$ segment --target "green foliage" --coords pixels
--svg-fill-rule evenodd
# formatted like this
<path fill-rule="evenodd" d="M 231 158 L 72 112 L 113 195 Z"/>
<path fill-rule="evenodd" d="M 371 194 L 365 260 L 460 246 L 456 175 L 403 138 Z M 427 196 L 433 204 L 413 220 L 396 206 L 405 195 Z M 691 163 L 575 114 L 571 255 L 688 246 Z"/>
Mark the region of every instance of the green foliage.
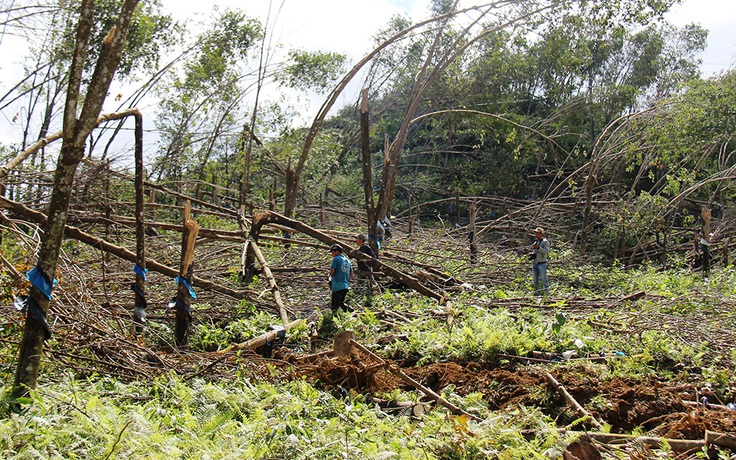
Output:
<path fill-rule="evenodd" d="M 553 430 L 543 439 L 531 442 L 518 435 L 515 427 L 522 425 L 546 428 L 553 422 L 535 410 L 498 415 L 491 424 L 469 426 L 468 419 L 445 416 L 434 410 L 417 423 L 405 416 L 385 417 L 361 396 L 338 399 L 300 380 L 284 384 L 259 383 L 246 380 L 222 385 L 199 380 L 184 382 L 172 374 L 149 384 L 123 384 L 106 379 L 95 382 L 79 382 L 42 388 L 33 393 L 34 403 L 25 412 L 0 420 L 0 455 L 9 460 L 33 457 L 52 458 L 103 458 L 107 456 L 156 459 L 179 458 L 262 458 L 329 459 L 345 457 L 357 459 L 393 458 L 474 458 L 503 450 L 509 458 L 525 458 L 542 448 L 563 443 L 563 439 Z M 458 439 L 465 449 L 457 450 Z M 462 457 L 448 457 L 451 451 Z"/>
<path fill-rule="evenodd" d="M 160 57 L 174 45 L 179 43 L 182 35 L 182 26 L 174 22 L 171 16 L 164 14 L 161 10 L 162 6 L 160 0 L 141 2 L 132 19 L 125 50 L 117 73 L 130 77 L 135 70 L 150 72 L 158 68 Z M 104 38 L 115 23 L 120 9 L 120 2 L 113 0 L 96 1 L 95 9 L 96 25 L 94 34 L 91 40 L 92 47 L 90 51 L 88 62 L 96 63 L 99 50 Z"/>
<path fill-rule="evenodd" d="M 160 178 L 175 180 L 191 175 L 202 180 L 213 178 L 212 182 L 219 185 L 218 175 L 233 168 L 233 151 L 238 151 L 236 137 L 220 135 L 225 132 L 236 132 L 242 129 L 236 122 L 237 107 L 243 96 L 242 80 L 248 72 L 246 59 L 249 51 L 263 35 L 261 24 L 240 11 L 228 10 L 217 14 L 210 25 L 197 37 L 197 45 L 186 56 L 181 73 L 170 72 L 166 84 L 159 88 L 162 109 L 156 121 L 163 140 L 154 173 Z M 225 176 L 222 182 L 226 183 L 231 177 Z"/>
<path fill-rule="evenodd" d="M 275 324 L 275 320 L 271 314 L 264 312 L 253 312 L 247 317 L 229 321 L 225 325 L 200 323 L 194 326 L 190 339 L 190 347 L 195 350 L 204 351 L 214 351 L 223 349 L 234 343 L 241 343 L 265 334 L 269 331 L 269 327 Z M 308 340 L 306 334 L 306 326 L 292 328 L 287 335 L 289 343 L 299 343 Z M 191 309 L 197 309 L 196 304 Z"/>
<path fill-rule="evenodd" d="M 596 229 L 591 236 L 590 252 L 604 255 L 608 260 L 625 257 L 626 251 L 637 247 L 642 241 L 643 235 L 649 235 L 666 227 L 668 212 L 670 208 L 668 200 L 662 196 L 654 196 L 642 191 L 635 199 L 618 201 L 616 204 L 600 208 L 596 214 L 597 221 Z M 628 259 L 623 262 L 628 263 Z"/>
<path fill-rule="evenodd" d="M 443 398 L 493 423 L 475 423 L 463 417 L 448 416 L 444 409 L 436 409 L 418 420 L 403 414 L 388 416 L 364 396 L 345 392 L 337 397 L 304 380 L 268 381 L 249 375 L 249 366 L 242 367 L 237 378 L 230 381 L 184 380 L 172 374 L 147 382 L 124 383 L 110 378 L 85 379 L 57 378 L 54 383 L 42 383 L 23 412 L 9 414 L 10 400 L 3 401 L 6 416 L 0 420 L 0 455 L 4 458 L 103 458 L 110 454 L 135 458 L 279 458 L 312 459 L 426 458 L 430 459 L 496 457 L 523 459 L 563 450 L 569 441 L 554 429 L 555 422 L 543 412 L 551 402 L 544 388 L 538 390 L 539 407 L 516 406 L 492 412 L 482 394 L 458 395 L 452 385 L 441 389 Z M 638 380 L 666 376 L 678 377 L 678 368 L 699 369 L 717 396 L 730 401 L 734 377 L 728 355 L 713 361 L 709 344 L 678 339 L 682 322 L 694 316 L 716 314 L 716 308 L 708 305 L 708 296 L 731 295 L 735 285 L 728 271 L 713 270 L 713 281 L 678 271 L 662 271 L 650 266 L 624 271 L 618 265 L 594 273 L 594 267 L 582 265 L 568 268 L 567 278 L 574 278 L 579 270 L 594 279 L 587 285 L 591 293 L 647 291 L 652 298 L 632 306 L 603 307 L 584 315 L 564 301 L 537 307 L 506 309 L 487 305 L 492 296 L 470 295 L 442 307 L 416 294 L 388 291 L 379 297 L 377 310 L 327 313 L 321 319 L 321 333 L 328 336 L 342 330 L 353 330 L 361 341 L 385 357 L 423 363 L 456 361 L 507 364 L 498 354 L 524 355 L 530 351 L 604 354 L 610 358 L 600 364 L 578 360 L 560 361 L 561 371 L 604 381 L 612 379 Z M 234 308 L 235 319 L 222 324 L 197 324 L 191 340 L 193 350 L 213 350 L 260 335 L 275 321 L 274 314 L 258 313 L 246 302 Z M 408 338 L 380 349 L 375 342 L 387 332 L 377 313 L 386 307 L 410 319 L 390 332 Z M 556 413 L 558 420 L 573 428 L 586 422 L 573 413 Z M 309 340 L 304 327 L 287 333 L 288 343 L 303 344 Z M 642 315 L 656 315 L 663 320 L 646 328 L 630 326 Z M 549 433 L 527 441 L 520 433 L 521 428 Z M 415 400 L 420 396 L 393 390 L 390 399 Z M 502 283 L 494 289 L 514 293 L 510 287 Z M 604 400 L 592 398 L 591 407 L 604 405 Z M 735 321 L 732 315 L 725 315 L 719 321 Z M 159 330 L 151 323 L 150 335 Z M 440 310 L 448 315 L 428 314 Z M 666 298 L 665 309 L 658 301 Z M 206 306 L 193 305 L 195 311 Z"/>
<path fill-rule="evenodd" d="M 347 56 L 332 52 L 312 52 L 293 50 L 289 50 L 289 62 L 282 73 L 276 77 L 276 80 L 287 86 L 305 90 L 314 89 L 322 93 L 326 91 L 332 83 L 343 73 Z"/>

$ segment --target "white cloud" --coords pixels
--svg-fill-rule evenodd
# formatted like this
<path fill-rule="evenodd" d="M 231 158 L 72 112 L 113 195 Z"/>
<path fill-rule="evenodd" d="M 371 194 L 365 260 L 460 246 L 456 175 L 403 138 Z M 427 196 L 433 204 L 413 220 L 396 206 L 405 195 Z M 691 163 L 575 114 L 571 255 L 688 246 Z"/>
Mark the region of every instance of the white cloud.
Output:
<path fill-rule="evenodd" d="M 736 3 L 731 0 L 686 0 L 681 4 L 673 6 L 669 18 L 675 25 L 681 26 L 690 23 L 699 23 L 705 27 L 726 24 L 734 25 L 734 18 L 736 18 Z"/>

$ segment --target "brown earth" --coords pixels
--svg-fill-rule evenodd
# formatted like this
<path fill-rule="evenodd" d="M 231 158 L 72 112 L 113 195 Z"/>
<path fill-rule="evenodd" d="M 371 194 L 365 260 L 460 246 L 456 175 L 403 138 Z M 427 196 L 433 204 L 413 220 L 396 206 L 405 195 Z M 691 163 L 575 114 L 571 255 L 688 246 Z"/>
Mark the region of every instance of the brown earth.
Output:
<path fill-rule="evenodd" d="M 425 386 L 440 394 L 448 388 L 460 396 L 476 393 L 482 393 L 490 409 L 497 410 L 513 409 L 518 406 L 532 406 L 540 408 L 562 427 L 579 418 L 546 380 L 545 373 L 550 372 L 580 404 L 598 420 L 611 426 L 611 433 L 628 433 L 638 427 L 645 429 L 648 435 L 672 439 L 703 439 L 706 430 L 724 433 L 736 433 L 736 410 L 729 410 L 713 400 L 713 395 L 701 389 L 694 383 L 680 383 L 653 378 L 637 381 L 614 378 L 604 381 L 598 380 L 592 364 L 584 363 L 546 368 L 540 365 L 491 367 L 480 363 L 440 363 L 402 369 L 405 373 Z M 307 379 L 317 386 L 338 393 L 348 390 L 358 393 L 378 396 L 398 388 L 409 392 L 415 389 L 366 356 L 354 354 L 350 359 L 325 356 L 313 358 L 288 355 L 284 359 L 294 365 L 294 376 Z M 686 404 L 704 398 L 708 398 L 709 404 Z"/>

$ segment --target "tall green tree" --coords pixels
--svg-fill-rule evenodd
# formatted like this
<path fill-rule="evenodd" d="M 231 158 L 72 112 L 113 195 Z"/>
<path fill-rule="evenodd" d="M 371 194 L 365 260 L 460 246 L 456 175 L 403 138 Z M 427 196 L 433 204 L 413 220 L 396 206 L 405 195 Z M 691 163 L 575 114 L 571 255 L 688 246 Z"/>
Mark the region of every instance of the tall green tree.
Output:
<path fill-rule="evenodd" d="M 180 74 L 173 68 L 169 79 L 158 91 L 161 97 L 161 109 L 156 122 L 162 138 L 162 148 L 156 160 L 153 173 L 160 179 L 179 180 L 186 175 L 204 180 L 208 163 L 213 159 L 221 160 L 226 153 L 235 149 L 235 139 L 230 134 L 237 131 L 242 102 L 246 91 L 245 86 L 251 70 L 247 64 L 247 58 L 261 36 L 262 30 L 260 23 L 240 11 L 227 10 L 212 18 L 210 26 L 196 38 L 196 47 L 184 63 Z"/>
<path fill-rule="evenodd" d="M 516 22 L 508 15 L 496 29 L 493 22 L 487 25 L 486 32 L 467 40 L 473 46 L 466 46 L 456 61 L 435 78 L 417 109 L 417 119 L 405 146 L 413 167 L 405 170 L 407 181 L 416 185 L 418 169 L 425 165 L 424 174 L 444 184 L 460 185 L 479 194 L 495 193 L 519 196 L 542 196 L 559 168 L 576 168 L 586 162 L 595 139 L 611 121 L 677 89 L 677 85 L 697 75 L 697 53 L 703 48 L 705 33 L 694 25 L 681 30 L 657 22 L 671 1 L 648 5 L 641 2 L 600 2 L 576 8 L 563 4 Z M 408 93 L 403 73 L 399 71 L 390 79 L 384 79 L 394 91 L 385 89 L 382 94 L 395 96 L 383 103 L 374 99 L 370 106 L 386 111 L 374 125 L 379 129 L 394 129 L 399 111 L 388 109 Z M 452 192 L 453 186 L 444 188 L 445 198 Z M 535 182 L 527 181 L 530 176 L 542 177 Z M 412 59 L 407 59 L 406 67 L 411 68 Z"/>

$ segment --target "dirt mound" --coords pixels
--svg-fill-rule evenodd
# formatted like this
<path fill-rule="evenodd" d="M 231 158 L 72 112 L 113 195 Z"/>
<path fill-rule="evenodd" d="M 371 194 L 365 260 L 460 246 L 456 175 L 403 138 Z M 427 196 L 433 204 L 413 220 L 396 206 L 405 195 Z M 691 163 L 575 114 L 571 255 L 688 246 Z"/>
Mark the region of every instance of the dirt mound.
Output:
<path fill-rule="evenodd" d="M 652 379 L 637 381 L 614 378 L 603 381 L 597 378 L 594 368 L 587 366 L 546 368 L 542 366 L 513 367 L 509 366 L 491 368 L 483 363 L 441 363 L 403 368 L 403 372 L 426 387 L 438 393 L 451 391 L 461 396 L 481 392 L 492 410 L 501 410 L 522 405 L 538 407 L 557 422 L 560 428 L 580 418 L 548 382 L 545 375 L 549 371 L 580 404 L 598 420 L 611 426 L 611 433 L 629 433 L 638 428 L 643 428 L 649 435 L 673 439 L 703 439 L 706 430 L 724 433 L 736 433 L 736 411 L 717 404 L 699 404 L 695 401 L 704 394 L 695 383 L 674 383 Z M 398 388 L 409 392 L 415 389 L 387 370 L 385 365 L 378 364 L 363 356 L 355 354 L 349 358 L 335 358 L 327 355 L 308 359 L 295 356 L 287 358 L 294 366 L 294 377 L 304 378 L 325 389 L 339 393 L 346 391 L 374 396 L 379 396 Z"/>

